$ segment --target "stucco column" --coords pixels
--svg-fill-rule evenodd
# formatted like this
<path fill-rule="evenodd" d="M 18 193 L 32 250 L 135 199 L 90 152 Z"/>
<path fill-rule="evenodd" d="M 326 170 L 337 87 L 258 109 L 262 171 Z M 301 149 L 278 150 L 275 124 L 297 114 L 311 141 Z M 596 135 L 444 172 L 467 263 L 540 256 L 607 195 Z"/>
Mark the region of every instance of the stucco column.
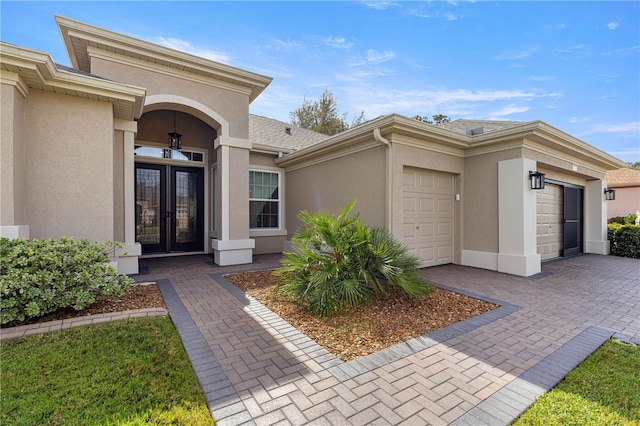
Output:
<path fill-rule="evenodd" d="M 216 238 L 211 240 L 214 251 L 214 262 L 222 266 L 251 263 L 253 259 L 253 250 L 255 246 L 255 241 L 249 237 L 249 152 L 252 144 L 249 140 L 224 136 L 219 136 L 213 145 L 217 155 L 217 166 L 220 176 L 220 182 L 218 200 L 220 204 L 220 227 Z"/>
<path fill-rule="evenodd" d="M 604 196 L 604 190 L 606 187 L 606 182 L 601 180 L 593 180 L 586 183 L 584 194 L 585 199 L 584 204 L 585 208 L 584 212 L 585 249 L 585 253 L 591 253 L 607 255 L 610 253 L 610 245 L 607 235 L 607 202 Z"/>
<path fill-rule="evenodd" d="M 137 131 L 137 122 L 129 121 L 115 119 L 115 130 L 119 130 L 123 132 L 123 171 L 124 223 L 124 248 L 120 249 L 116 252 L 119 274 L 135 274 L 139 273 L 138 258 L 142 254 L 141 244 L 135 241 L 135 161 L 134 150 L 135 134 Z"/>
<path fill-rule="evenodd" d="M 541 271 L 541 259 L 536 249 L 536 194 L 535 190 L 530 189 L 529 171 L 536 171 L 536 161 L 524 158 L 518 158 L 498 162 L 499 226 L 499 240 L 498 271 L 523 276 L 535 275 Z"/>
<path fill-rule="evenodd" d="M 18 74 L 6 71 L 0 71 L 0 99 L 1 103 L 0 116 L 0 200 L 0 237 L 12 239 L 19 238 L 30 239 L 30 226 L 26 225 L 25 210 L 24 160 L 23 103 L 28 94 L 28 87 Z"/>

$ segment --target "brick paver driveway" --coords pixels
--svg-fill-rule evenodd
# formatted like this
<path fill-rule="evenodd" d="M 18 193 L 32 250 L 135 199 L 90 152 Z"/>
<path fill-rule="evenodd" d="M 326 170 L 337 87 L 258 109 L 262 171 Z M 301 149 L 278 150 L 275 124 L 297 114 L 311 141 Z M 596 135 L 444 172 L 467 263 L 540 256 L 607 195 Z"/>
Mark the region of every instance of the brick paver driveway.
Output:
<path fill-rule="evenodd" d="M 609 256 L 585 255 L 543 264 L 542 273 L 530 278 L 522 278 L 478 269 L 452 265 L 424 269 L 421 274 L 434 283 L 491 301 L 498 301 L 502 308 L 467 321 L 361 359 L 344 364 L 265 308 L 225 281 L 222 274 L 236 271 L 278 267 L 279 256 L 257 256 L 255 264 L 239 267 L 216 267 L 209 256 L 157 259 L 145 259 L 139 280 L 158 280 L 214 416 L 220 425 L 259 424 L 329 424 L 333 425 L 396 424 L 421 425 L 430 424 L 489 425 L 507 424 L 520 414 L 541 393 L 552 387 L 584 358 L 612 335 L 640 344 L 640 261 Z"/>

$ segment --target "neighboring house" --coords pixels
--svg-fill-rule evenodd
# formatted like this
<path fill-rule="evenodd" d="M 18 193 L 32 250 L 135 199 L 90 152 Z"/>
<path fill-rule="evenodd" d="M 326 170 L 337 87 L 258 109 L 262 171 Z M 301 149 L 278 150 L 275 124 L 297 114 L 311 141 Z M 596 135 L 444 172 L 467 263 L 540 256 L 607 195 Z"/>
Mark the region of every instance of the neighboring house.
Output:
<path fill-rule="evenodd" d="M 615 200 L 611 200 L 607 202 L 607 206 L 608 218 L 622 216 L 626 216 L 630 214 L 635 213 L 640 209 L 640 170 L 636 170 L 628 168 L 621 168 L 616 170 L 608 171 L 605 176 L 608 187 L 615 190 Z"/>
<path fill-rule="evenodd" d="M 455 263 L 527 276 L 540 272 L 542 260 L 583 252 L 609 254 L 606 232 L 605 172 L 624 166 L 621 161 L 543 122 L 515 122 L 458 120 L 438 127 L 397 115 L 379 117 L 331 138 L 248 112 L 250 103 L 272 82 L 270 78 L 64 18 L 55 17 L 73 67 L 57 66 L 47 53 L 1 43 L 1 130 L 0 235 L 32 238 L 69 237 L 122 241 L 126 247 L 116 257 L 120 273 L 137 273 L 139 256 L 162 256 L 186 253 L 213 253 L 215 264 L 224 265 L 250 263 L 254 254 L 281 252 L 299 225 L 297 215 L 300 210 L 339 209 L 352 199 L 359 199 L 356 209 L 367 224 L 384 227 L 422 259 L 422 266 Z M 530 189 L 530 171 L 546 174 L 545 189 Z M 181 149 L 168 149 L 169 140 L 181 136 Z"/>

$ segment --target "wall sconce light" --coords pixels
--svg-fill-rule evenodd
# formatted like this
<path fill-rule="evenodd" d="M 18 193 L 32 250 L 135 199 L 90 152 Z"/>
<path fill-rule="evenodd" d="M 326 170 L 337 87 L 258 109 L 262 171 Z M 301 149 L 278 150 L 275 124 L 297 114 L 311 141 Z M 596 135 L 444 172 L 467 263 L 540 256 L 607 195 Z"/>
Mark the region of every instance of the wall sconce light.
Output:
<path fill-rule="evenodd" d="M 168 145 L 170 149 L 175 150 L 180 150 L 181 148 L 181 139 L 182 135 L 176 132 L 176 113 L 174 110 L 174 131 L 169 133 L 168 134 Z"/>
<path fill-rule="evenodd" d="M 529 176 L 531 184 L 531 189 L 544 189 L 545 185 L 545 174 L 535 171 L 536 172 L 530 171 L 529 172 Z"/>
<path fill-rule="evenodd" d="M 615 190 L 609 188 L 605 188 L 604 190 L 605 200 L 609 201 L 614 200 L 615 200 Z"/>

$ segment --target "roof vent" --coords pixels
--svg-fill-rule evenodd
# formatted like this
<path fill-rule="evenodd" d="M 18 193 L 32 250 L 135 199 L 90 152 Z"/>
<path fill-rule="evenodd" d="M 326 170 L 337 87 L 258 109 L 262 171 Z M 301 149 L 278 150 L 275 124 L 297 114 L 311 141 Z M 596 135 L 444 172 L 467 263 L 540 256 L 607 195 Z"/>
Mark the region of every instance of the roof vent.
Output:
<path fill-rule="evenodd" d="M 478 127 L 480 128 L 470 129 L 466 129 L 466 135 L 471 136 L 482 134 L 484 131 L 483 127 Z"/>
<path fill-rule="evenodd" d="M 291 135 L 291 127 L 285 127 L 285 133 L 289 135 Z"/>

